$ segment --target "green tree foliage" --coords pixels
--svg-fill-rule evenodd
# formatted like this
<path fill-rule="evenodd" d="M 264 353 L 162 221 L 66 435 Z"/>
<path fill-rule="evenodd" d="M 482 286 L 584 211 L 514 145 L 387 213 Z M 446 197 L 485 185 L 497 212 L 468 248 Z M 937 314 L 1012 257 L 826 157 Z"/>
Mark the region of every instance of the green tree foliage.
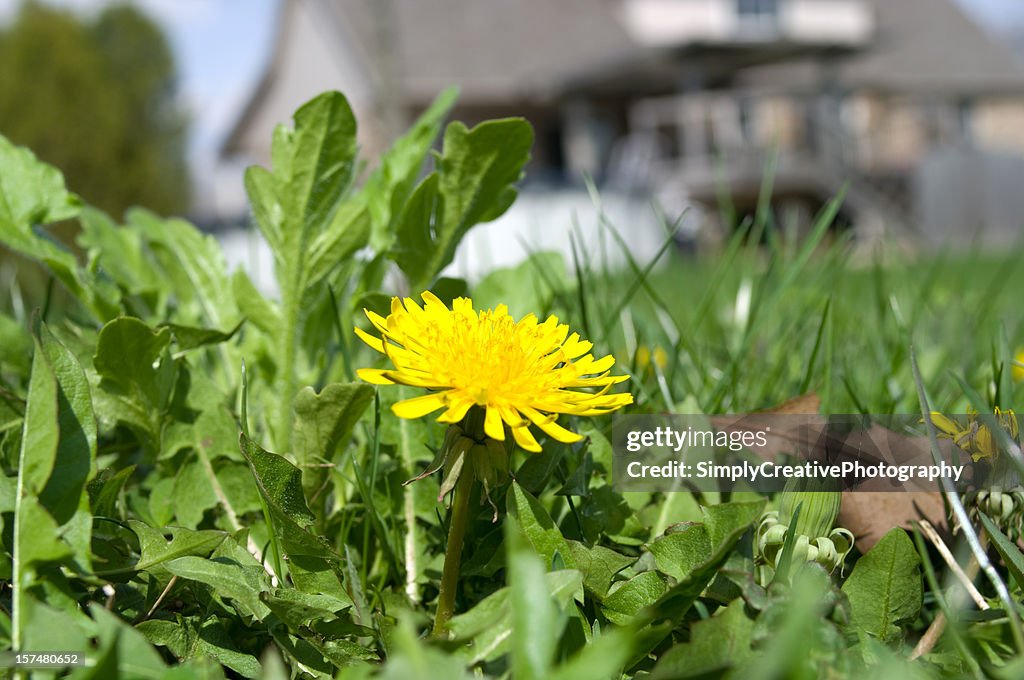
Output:
<path fill-rule="evenodd" d="M 184 154 L 186 119 L 175 104 L 175 65 L 168 43 L 158 26 L 132 5 L 113 5 L 87 21 L 65 12 L 30 0 L 24 4 L 12 23 L 0 32 L 0 60 L 5 74 L 0 79 L 0 132 L 14 143 L 34 149 L 40 158 L 60 167 L 79 194 L 91 204 L 117 216 L 133 205 L 144 205 L 161 213 L 183 212 L 188 206 L 189 180 Z"/>

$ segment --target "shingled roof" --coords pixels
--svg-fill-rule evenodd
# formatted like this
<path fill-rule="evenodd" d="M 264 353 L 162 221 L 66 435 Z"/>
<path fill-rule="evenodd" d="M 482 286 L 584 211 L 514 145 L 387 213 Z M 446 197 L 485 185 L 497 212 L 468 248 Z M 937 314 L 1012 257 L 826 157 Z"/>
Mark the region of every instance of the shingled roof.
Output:
<path fill-rule="evenodd" d="M 846 62 L 841 71 L 843 82 L 852 87 L 865 87 L 912 93 L 939 92 L 953 92 L 966 95 L 995 91 L 1019 91 L 1024 89 L 1024 71 L 1007 46 L 995 39 L 970 19 L 953 2 L 929 0 L 874 0 L 878 17 L 878 33 L 874 47 Z"/>
<path fill-rule="evenodd" d="M 845 90 L 867 90 L 929 96 L 971 96 L 989 93 L 1024 93 L 1024 70 L 1009 47 L 985 31 L 950 0 L 872 0 L 876 14 L 876 35 L 870 48 L 835 62 L 834 78 Z M 818 87 L 815 65 L 810 60 L 753 69 L 740 78 L 741 83 L 755 86 L 789 88 L 802 84 L 809 88 Z"/>
<path fill-rule="evenodd" d="M 370 95 L 386 78 L 380 57 L 385 48 L 402 105 L 415 108 L 424 105 L 452 84 L 460 86 L 460 105 L 484 105 L 523 101 L 542 101 L 558 94 L 563 84 L 579 73 L 630 60 L 639 49 L 616 16 L 618 0 L 391 0 L 375 9 L 371 4 L 385 0 L 282 0 L 277 37 L 268 67 L 221 149 L 226 155 L 253 150 L 264 128 L 288 117 L 294 105 L 324 89 L 343 88 L 352 101 Z M 378 13 L 382 7 L 389 8 L 386 42 L 391 48 L 383 47 Z M 304 60 L 306 68 L 298 68 L 295 61 Z M 298 28 L 308 32 L 299 37 Z M 309 44 L 298 43 L 308 37 Z"/>
<path fill-rule="evenodd" d="M 637 47 L 615 15 L 616 1 L 608 0 L 391 0 L 394 25 L 392 39 L 402 91 L 412 100 L 429 100 L 445 87 L 458 83 L 463 101 L 504 101 L 521 97 L 532 98 L 551 96 L 566 79 L 596 64 L 634 52 Z M 367 42 L 375 35 L 369 4 L 380 0 L 316 0 L 330 3 L 339 23 L 347 24 L 368 55 L 373 53 Z"/>

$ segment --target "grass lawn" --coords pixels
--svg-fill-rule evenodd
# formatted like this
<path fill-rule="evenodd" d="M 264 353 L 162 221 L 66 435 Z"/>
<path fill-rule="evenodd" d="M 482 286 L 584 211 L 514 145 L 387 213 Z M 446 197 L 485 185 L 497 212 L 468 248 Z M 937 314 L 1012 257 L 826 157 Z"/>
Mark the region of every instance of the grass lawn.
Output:
<path fill-rule="evenodd" d="M 467 231 L 509 208 L 533 137 L 520 120 L 442 126 L 454 95 L 445 93 L 364 179 L 357 170 L 353 116 L 343 96 L 330 92 L 307 103 L 275 137 L 273 169 L 252 168 L 246 178 L 255 223 L 274 253 L 280 296 L 266 299 L 243 272 L 229 272 L 216 242 L 187 223 L 136 210 L 115 221 L 71 195 L 59 172 L 0 138 L 0 245 L 34 262 L 64 303 L 24 309 L 16 282 L 0 295 L 0 647 L 21 652 L 79 654 L 75 678 L 609 678 L 1022 677 L 1024 654 L 1020 617 L 1024 557 L 1015 543 L 1024 506 L 1013 464 L 1020 432 L 1005 414 L 1022 396 L 1014 356 L 1022 338 L 1020 252 L 867 250 L 829 232 L 830 212 L 799 240 L 786 237 L 765 212 L 717 253 L 687 258 L 668 239 L 662 260 L 612 271 L 603 254 L 624 247 L 613 228 L 568 258 L 545 252 L 473 284 L 439 277 Z M 800 487 L 775 494 L 618 492 L 612 483 L 611 413 L 717 415 L 790 407 L 828 414 L 921 414 L 923 394 L 931 410 L 977 416 L 941 424 L 1004 474 L 1000 487 L 973 496 L 888 494 L 886 499 Z M 78 224 L 79 255 L 45 236 L 45 225 L 72 220 Z M 907 522 L 927 503 L 934 532 Z M 947 508 L 961 520 L 956 537 L 948 531 Z M 48 659 L 17 659 L 26 672 Z M 427 160 L 444 129 L 438 157 Z"/>

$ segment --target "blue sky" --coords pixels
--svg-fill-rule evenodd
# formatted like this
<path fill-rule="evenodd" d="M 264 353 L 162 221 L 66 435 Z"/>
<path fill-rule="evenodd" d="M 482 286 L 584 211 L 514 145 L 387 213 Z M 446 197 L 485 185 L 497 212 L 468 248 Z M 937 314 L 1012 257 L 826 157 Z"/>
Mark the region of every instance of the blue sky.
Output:
<path fill-rule="evenodd" d="M 280 0 L 146 0 L 141 2 L 157 19 L 165 23 L 179 62 L 182 78 L 182 93 L 195 121 L 193 149 L 202 155 L 213 151 L 250 95 L 271 56 Z"/>
<path fill-rule="evenodd" d="M 166 28 L 179 63 L 182 97 L 193 117 L 192 157 L 200 166 L 211 162 L 218 146 L 255 86 L 271 56 L 277 19 L 282 0 L 133 0 Z M 1003 28 L 1014 25 L 1024 25 L 1024 3 L 1019 0 L 955 0 L 984 23 Z M 46 0 L 51 4 L 62 5 L 81 12 L 94 12 L 109 0 Z M 4 21 L 20 5 L 20 0 L 0 0 L 0 21 Z"/>
<path fill-rule="evenodd" d="M 983 20 L 992 22 L 997 25 L 1001 21 L 1009 20 L 1020 24 L 1024 15 L 1024 8 L 1018 0 L 956 0 L 958 4 L 968 11 Z"/>

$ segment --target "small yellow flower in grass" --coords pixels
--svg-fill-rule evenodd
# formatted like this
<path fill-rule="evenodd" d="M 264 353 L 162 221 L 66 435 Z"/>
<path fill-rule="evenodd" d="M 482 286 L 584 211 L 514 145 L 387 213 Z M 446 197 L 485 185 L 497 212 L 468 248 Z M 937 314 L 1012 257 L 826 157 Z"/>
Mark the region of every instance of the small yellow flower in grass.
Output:
<path fill-rule="evenodd" d="M 999 441 L 989 426 L 980 421 L 978 415 L 973 409 L 969 409 L 967 425 L 963 425 L 957 421 L 941 413 L 931 412 L 931 419 L 938 431 L 938 437 L 951 439 L 958 447 L 971 455 L 973 460 L 992 459 L 999 455 Z M 1016 440 L 1019 434 L 1018 422 L 1013 410 L 996 407 L 994 413 L 996 420 L 1011 439 Z"/>
<path fill-rule="evenodd" d="M 355 329 L 362 341 L 388 357 L 394 368 L 358 370 L 359 378 L 376 385 L 399 384 L 429 389 L 430 393 L 394 404 L 393 413 L 404 418 L 419 418 L 444 408 L 437 421 L 452 424 L 461 422 L 474 405 L 484 411 L 483 433 L 493 440 L 504 441 L 507 425 L 516 443 L 526 451 L 539 452 L 541 448 L 530 429 L 531 423 L 555 440 L 571 443 L 582 437 L 555 422 L 559 414 L 590 416 L 606 414 L 633 402 L 629 393 L 611 393 L 611 387 L 629 377 L 609 374 L 615 359 L 609 355 L 596 360 L 589 352 L 593 346 L 552 315 L 542 323 L 532 313 L 516 321 L 503 304 L 492 310 L 477 312 L 469 298 L 455 298 L 450 309 L 429 291 L 422 293 L 423 306 L 411 298 L 392 298 L 391 312 L 386 318 L 366 309 L 365 313 L 381 337 Z"/>
<path fill-rule="evenodd" d="M 645 372 L 655 366 L 660 370 L 664 370 L 668 363 L 668 355 L 662 347 L 656 346 L 652 349 L 646 345 L 640 345 L 637 349 L 635 355 L 635 366 L 640 371 Z"/>
<path fill-rule="evenodd" d="M 1020 347 L 1017 351 L 1014 357 L 1011 372 L 1012 377 L 1016 381 L 1024 381 L 1024 347 Z"/>

